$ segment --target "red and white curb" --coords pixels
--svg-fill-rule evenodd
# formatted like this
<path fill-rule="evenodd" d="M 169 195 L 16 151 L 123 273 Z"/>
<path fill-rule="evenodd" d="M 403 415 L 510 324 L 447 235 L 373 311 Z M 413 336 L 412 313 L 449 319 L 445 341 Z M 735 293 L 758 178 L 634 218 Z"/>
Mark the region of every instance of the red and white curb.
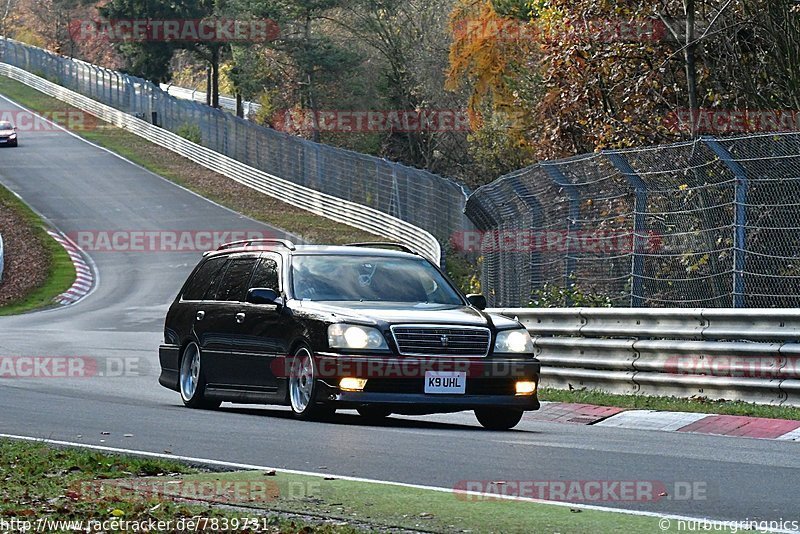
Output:
<path fill-rule="evenodd" d="M 526 413 L 525 420 L 565 423 L 643 430 L 654 430 L 779 440 L 800 442 L 800 421 L 754 417 L 683 412 L 642 410 L 626 410 L 617 408 L 567 403 L 543 403 L 540 411 Z"/>
<path fill-rule="evenodd" d="M 86 296 L 91 290 L 95 282 L 94 274 L 92 269 L 75 243 L 65 236 L 52 230 L 48 230 L 48 234 L 60 244 L 67 252 L 73 264 L 76 271 L 76 280 L 68 290 L 54 298 L 54 301 L 59 304 L 66 305 L 73 304 Z"/>

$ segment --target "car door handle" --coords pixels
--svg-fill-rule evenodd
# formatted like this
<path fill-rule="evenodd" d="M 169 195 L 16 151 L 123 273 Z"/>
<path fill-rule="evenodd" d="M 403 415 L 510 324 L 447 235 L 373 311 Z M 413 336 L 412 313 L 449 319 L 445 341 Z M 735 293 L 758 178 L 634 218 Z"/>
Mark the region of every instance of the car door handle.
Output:
<path fill-rule="evenodd" d="M 198 311 L 196 315 L 196 320 L 199 321 L 203 320 L 205 313 L 204 311 Z"/>
<path fill-rule="evenodd" d="M 241 312 L 235 315 L 236 321 L 238 323 L 243 323 L 245 319 L 245 313 Z"/>

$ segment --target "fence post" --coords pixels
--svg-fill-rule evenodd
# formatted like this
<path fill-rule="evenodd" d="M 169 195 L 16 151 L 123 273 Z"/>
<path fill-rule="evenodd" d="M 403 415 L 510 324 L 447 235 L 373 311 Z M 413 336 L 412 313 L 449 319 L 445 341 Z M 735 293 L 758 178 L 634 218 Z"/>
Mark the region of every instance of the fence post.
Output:
<path fill-rule="evenodd" d="M 745 286 L 744 271 L 745 267 L 746 241 L 746 208 L 748 184 L 747 172 L 718 141 L 711 137 L 702 136 L 701 139 L 735 175 L 734 208 L 734 252 L 733 257 L 734 261 L 733 280 L 733 308 L 744 308 Z"/>
<path fill-rule="evenodd" d="M 392 174 L 392 185 L 391 198 L 388 212 L 398 218 L 402 218 L 402 211 L 401 200 L 397 175 L 397 166 L 393 163 L 389 163 Z"/>
<path fill-rule="evenodd" d="M 325 176 L 324 171 L 323 160 L 325 158 L 321 155 L 320 144 L 315 144 L 315 159 L 316 165 L 315 169 L 316 175 L 316 188 L 320 191 L 326 191 Z"/>
<path fill-rule="evenodd" d="M 647 211 L 647 185 L 631 166 L 625 157 L 617 151 L 605 151 L 604 153 L 612 164 L 628 181 L 634 189 L 635 195 L 633 235 L 633 254 L 631 270 L 632 279 L 631 294 L 631 307 L 642 307 L 644 302 L 643 289 L 644 259 L 643 255 L 645 224 L 645 215 Z"/>
<path fill-rule="evenodd" d="M 564 174 L 555 166 L 551 163 L 544 162 L 539 163 L 554 183 L 565 190 L 569 198 L 569 210 L 566 242 L 565 269 L 565 289 L 574 287 L 575 261 L 575 257 L 571 254 L 572 244 L 574 237 L 574 232 L 577 226 L 577 222 L 580 216 L 580 195 L 576 186 L 570 182 Z M 572 302 L 568 294 L 565 300 L 565 306 L 570 306 Z"/>

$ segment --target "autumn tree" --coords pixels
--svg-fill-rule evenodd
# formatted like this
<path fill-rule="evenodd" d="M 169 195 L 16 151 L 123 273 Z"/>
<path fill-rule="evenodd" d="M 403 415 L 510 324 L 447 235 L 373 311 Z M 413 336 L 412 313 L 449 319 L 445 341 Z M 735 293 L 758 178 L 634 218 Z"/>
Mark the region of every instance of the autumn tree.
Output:
<path fill-rule="evenodd" d="M 222 55 L 228 50 L 229 44 L 220 40 L 198 41 L 167 41 L 145 40 L 143 41 L 123 41 L 117 44 L 119 52 L 125 59 L 126 63 L 124 69 L 131 74 L 148 79 L 156 83 L 169 81 L 172 76 L 170 62 L 175 51 L 179 49 L 189 50 L 208 64 L 211 70 L 211 105 L 219 108 L 219 74 Z M 215 0 L 112 0 L 99 9 L 100 15 L 106 19 L 179 20 L 189 21 L 219 16 L 222 9 Z"/>

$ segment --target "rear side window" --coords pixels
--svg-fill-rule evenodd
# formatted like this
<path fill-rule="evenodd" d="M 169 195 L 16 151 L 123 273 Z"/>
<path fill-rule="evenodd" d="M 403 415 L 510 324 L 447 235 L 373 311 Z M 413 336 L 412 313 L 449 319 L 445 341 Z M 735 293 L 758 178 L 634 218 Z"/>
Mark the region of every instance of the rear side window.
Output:
<path fill-rule="evenodd" d="M 231 260 L 222 280 L 217 289 L 213 300 L 222 301 L 244 301 L 246 292 L 253 270 L 258 259 L 256 258 L 242 258 Z"/>
<path fill-rule="evenodd" d="M 221 269 L 225 263 L 226 257 L 216 257 L 208 260 L 200 267 L 192 278 L 186 290 L 183 295 L 183 300 L 202 300 L 204 296 L 212 285 L 212 281 L 220 274 Z"/>
<path fill-rule="evenodd" d="M 255 270 L 250 286 L 252 288 L 265 288 L 272 289 L 279 291 L 279 285 L 278 266 L 276 261 L 271 258 L 262 258 Z"/>

